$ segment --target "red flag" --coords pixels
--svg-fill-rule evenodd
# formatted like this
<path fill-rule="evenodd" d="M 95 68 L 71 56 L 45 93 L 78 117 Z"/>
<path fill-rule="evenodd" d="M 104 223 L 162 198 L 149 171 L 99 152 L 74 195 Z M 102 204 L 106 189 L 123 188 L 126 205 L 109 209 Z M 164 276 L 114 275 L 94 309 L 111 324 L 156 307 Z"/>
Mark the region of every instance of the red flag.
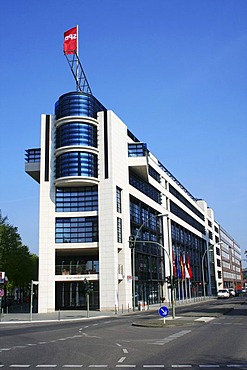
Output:
<path fill-rule="evenodd" d="M 187 263 L 188 272 L 189 274 L 191 280 L 193 276 L 192 270 L 190 264 L 190 260 L 188 255 L 187 258 Z"/>
<path fill-rule="evenodd" d="M 64 33 L 64 45 L 63 43 L 64 54 L 74 54 L 76 51 L 77 53 L 77 41 L 78 37 L 77 32 L 77 27 L 74 27 Z"/>

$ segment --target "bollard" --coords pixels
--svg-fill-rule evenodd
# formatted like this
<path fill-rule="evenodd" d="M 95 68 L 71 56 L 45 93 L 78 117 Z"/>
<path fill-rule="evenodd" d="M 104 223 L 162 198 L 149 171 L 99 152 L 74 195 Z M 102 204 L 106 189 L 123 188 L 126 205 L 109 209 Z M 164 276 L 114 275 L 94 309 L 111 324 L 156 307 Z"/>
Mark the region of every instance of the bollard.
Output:
<path fill-rule="evenodd" d="M 123 303 L 122 305 L 122 314 L 123 312 Z"/>
<path fill-rule="evenodd" d="M 58 315 L 58 321 L 60 321 L 60 310 L 59 308 Z"/>
<path fill-rule="evenodd" d="M 115 303 L 115 314 L 117 314 L 117 308 Z"/>

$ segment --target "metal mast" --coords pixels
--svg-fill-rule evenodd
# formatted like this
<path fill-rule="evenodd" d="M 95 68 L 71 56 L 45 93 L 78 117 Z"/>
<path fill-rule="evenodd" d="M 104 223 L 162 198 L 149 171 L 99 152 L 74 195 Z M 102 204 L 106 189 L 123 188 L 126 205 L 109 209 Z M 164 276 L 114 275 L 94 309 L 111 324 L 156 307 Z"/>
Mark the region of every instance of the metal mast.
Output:
<path fill-rule="evenodd" d="M 77 91 L 79 91 L 87 93 L 92 95 L 92 92 L 85 74 L 78 55 L 76 51 L 72 54 L 68 54 L 64 53 L 65 56 L 70 67 L 72 73 L 76 82 L 76 87 Z"/>
<path fill-rule="evenodd" d="M 78 26 L 72 28 L 64 33 L 64 54 L 66 58 L 76 82 L 76 87 L 77 91 L 84 92 L 89 94 L 92 95 L 92 92 L 81 64 L 78 53 Z"/>

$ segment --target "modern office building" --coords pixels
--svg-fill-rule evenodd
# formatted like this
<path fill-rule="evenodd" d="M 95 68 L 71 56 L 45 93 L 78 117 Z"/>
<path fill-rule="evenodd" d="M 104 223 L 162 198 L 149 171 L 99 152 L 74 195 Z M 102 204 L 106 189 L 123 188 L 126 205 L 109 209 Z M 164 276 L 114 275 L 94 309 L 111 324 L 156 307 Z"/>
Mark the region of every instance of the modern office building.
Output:
<path fill-rule="evenodd" d="M 170 298 L 170 290 L 164 278 L 175 275 L 174 289 L 175 299 L 181 299 L 214 293 L 223 286 L 221 264 L 217 259 L 221 256 L 219 226 L 215 221 L 213 211 L 204 200 L 197 200 L 152 153 L 145 142 L 140 142 L 127 126 L 117 115 L 103 106 L 90 92 L 70 92 L 59 97 L 55 105 L 55 114 L 41 115 L 41 148 L 26 150 L 26 172 L 40 183 L 39 248 L 39 312 L 50 312 L 55 310 L 85 308 L 85 278 L 93 287 L 90 297 L 90 307 L 102 310 L 112 310 L 119 307 L 127 308 L 140 301 L 154 303 Z M 130 248 L 129 239 L 130 235 L 134 241 L 134 248 Z"/>
<path fill-rule="evenodd" d="M 241 288 L 243 284 L 242 269 L 242 264 L 241 251 L 240 247 L 230 234 L 225 231 L 221 225 L 220 228 L 220 239 L 222 243 L 221 248 L 222 271 L 224 284 L 224 288 L 229 288 L 231 287 L 237 290 Z"/>

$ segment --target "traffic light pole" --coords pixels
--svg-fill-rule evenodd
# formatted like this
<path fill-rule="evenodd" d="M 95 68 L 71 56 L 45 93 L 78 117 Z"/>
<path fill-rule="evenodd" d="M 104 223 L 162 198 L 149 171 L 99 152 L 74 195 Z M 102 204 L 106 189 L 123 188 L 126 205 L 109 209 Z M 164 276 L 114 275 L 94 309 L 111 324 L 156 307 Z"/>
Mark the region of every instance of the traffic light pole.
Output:
<path fill-rule="evenodd" d="M 87 314 L 87 318 L 89 318 L 89 296 L 91 291 L 92 293 L 93 289 L 93 283 L 91 282 L 89 282 L 85 277 L 84 281 L 84 285 L 86 294 L 86 298 Z"/>
<path fill-rule="evenodd" d="M 89 318 L 89 292 L 86 293 L 87 307 L 87 318 Z"/>

